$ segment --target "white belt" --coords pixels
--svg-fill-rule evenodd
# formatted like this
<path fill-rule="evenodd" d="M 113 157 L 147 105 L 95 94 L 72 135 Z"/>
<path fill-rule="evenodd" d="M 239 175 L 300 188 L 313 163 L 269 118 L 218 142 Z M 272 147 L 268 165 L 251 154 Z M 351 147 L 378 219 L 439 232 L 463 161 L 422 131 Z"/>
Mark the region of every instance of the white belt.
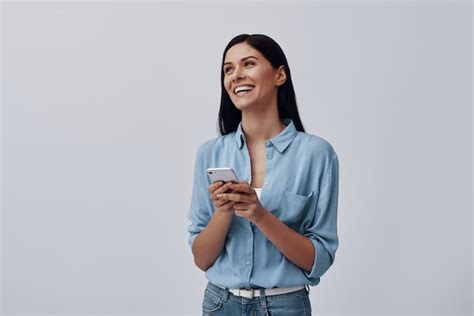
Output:
<path fill-rule="evenodd" d="M 251 299 L 251 298 L 260 296 L 260 290 L 258 289 L 228 289 L 228 291 L 237 296 L 239 296 Z M 296 287 L 281 288 L 277 288 L 265 289 L 265 295 L 268 296 L 283 294 L 284 294 L 297 291 L 303 289 L 305 289 L 305 286 L 294 286 Z"/>

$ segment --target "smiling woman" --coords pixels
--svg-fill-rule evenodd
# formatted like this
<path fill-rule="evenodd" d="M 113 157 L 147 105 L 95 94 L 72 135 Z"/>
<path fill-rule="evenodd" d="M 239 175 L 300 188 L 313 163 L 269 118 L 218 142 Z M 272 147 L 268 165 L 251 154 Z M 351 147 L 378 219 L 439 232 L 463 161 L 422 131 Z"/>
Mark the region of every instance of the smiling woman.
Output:
<path fill-rule="evenodd" d="M 333 263 L 338 246 L 337 225 L 339 162 L 333 147 L 323 138 L 305 132 L 299 116 L 289 66 L 281 47 L 268 36 L 259 34 L 251 35 L 244 34 L 234 37 L 224 50 L 221 71 L 221 85 L 222 89 L 219 117 L 220 136 L 205 142 L 198 149 L 195 164 L 193 188 L 189 213 L 189 241 L 196 265 L 205 272 L 208 283 L 204 293 L 202 309 L 203 315 L 311 315 L 309 287 L 319 284 L 321 277 Z M 232 167 L 239 179 L 246 179 L 237 183 L 211 182 L 207 177 L 206 168 Z"/>
<path fill-rule="evenodd" d="M 276 99 L 278 87 L 286 81 L 286 74 L 284 65 L 275 68 L 261 53 L 246 42 L 241 42 L 229 48 L 226 53 L 226 60 L 223 67 L 224 78 L 223 83 L 225 89 L 233 104 L 239 110 L 249 110 L 258 111 L 269 110 L 271 106 L 276 105 Z"/>

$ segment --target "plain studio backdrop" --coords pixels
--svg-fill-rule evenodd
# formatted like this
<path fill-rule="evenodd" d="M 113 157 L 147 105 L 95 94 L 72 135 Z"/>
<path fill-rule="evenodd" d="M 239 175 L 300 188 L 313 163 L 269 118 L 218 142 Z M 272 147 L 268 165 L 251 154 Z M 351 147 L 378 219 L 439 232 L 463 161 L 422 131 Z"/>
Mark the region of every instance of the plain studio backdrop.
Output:
<path fill-rule="evenodd" d="M 2 245 L 1 312 L 5 315 L 199 315 L 206 278 L 193 262 L 187 231 L 195 154 L 199 144 L 218 136 L 216 123 L 220 97 L 220 68 L 223 49 L 230 39 L 240 33 L 264 33 L 275 39 L 287 54 L 301 117 L 307 132 L 324 138 L 332 144 L 340 159 L 340 184 L 338 218 L 339 246 L 334 264 L 310 293 L 314 315 L 471 315 L 473 310 L 472 219 L 472 4 L 468 2 L 284 2 L 274 3 L 146 2 L 136 3 L 129 2 L 45 3 L 2 3 Z"/>

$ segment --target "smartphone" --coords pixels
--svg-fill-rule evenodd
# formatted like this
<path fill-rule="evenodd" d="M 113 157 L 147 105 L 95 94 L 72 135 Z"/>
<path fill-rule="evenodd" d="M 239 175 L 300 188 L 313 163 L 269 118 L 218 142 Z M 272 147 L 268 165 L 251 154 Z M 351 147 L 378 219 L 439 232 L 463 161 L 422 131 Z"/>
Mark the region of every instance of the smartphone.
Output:
<path fill-rule="evenodd" d="M 236 175 L 232 167 L 223 167 L 221 168 L 208 168 L 207 171 L 209 177 L 211 181 L 211 183 L 218 181 L 239 183 L 238 177 Z"/>

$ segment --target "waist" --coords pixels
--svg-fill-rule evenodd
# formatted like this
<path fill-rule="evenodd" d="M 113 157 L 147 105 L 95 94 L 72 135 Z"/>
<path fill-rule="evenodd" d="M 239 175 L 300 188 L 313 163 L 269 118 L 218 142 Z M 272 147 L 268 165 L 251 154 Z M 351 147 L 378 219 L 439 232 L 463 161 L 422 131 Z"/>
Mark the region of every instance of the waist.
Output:
<path fill-rule="evenodd" d="M 292 287 L 270 288 L 271 289 L 259 288 L 255 288 L 249 289 L 245 288 L 241 289 L 231 288 L 224 288 L 220 286 L 211 283 L 209 284 L 219 288 L 223 290 L 226 290 L 236 296 L 248 298 L 250 299 L 254 297 L 260 297 L 263 293 L 267 296 L 279 295 L 284 294 L 290 293 L 306 289 L 304 285 Z"/>

